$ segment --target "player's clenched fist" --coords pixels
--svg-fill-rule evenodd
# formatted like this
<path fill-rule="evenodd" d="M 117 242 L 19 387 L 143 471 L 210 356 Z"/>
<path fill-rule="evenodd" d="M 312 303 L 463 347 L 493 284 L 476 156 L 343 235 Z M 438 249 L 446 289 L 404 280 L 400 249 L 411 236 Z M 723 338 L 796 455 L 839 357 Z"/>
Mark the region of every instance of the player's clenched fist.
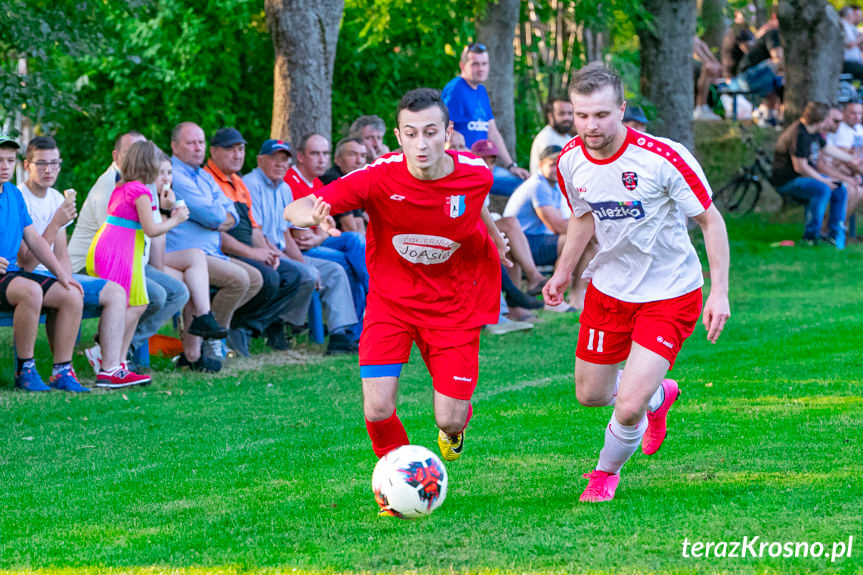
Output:
<path fill-rule="evenodd" d="M 543 295 L 546 305 L 555 306 L 563 303 L 566 289 L 569 287 L 569 276 L 556 273 L 548 280 L 542 290 Z"/>

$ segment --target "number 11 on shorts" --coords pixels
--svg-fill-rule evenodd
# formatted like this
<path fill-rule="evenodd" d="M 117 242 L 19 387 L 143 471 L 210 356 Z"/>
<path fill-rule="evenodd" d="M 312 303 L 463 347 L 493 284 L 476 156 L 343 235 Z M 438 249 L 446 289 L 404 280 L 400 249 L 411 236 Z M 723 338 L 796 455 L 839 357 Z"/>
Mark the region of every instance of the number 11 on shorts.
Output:
<path fill-rule="evenodd" d="M 604 331 L 597 331 L 593 328 L 589 328 L 589 338 L 586 349 L 589 351 L 594 351 L 594 342 L 596 338 L 596 352 L 603 353 Z"/>

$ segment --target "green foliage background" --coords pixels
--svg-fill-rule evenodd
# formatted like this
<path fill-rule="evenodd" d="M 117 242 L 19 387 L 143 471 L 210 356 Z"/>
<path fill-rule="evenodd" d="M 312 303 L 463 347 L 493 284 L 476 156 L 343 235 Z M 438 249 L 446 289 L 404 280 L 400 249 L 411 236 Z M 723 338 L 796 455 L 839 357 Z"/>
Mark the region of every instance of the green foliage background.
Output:
<path fill-rule="evenodd" d="M 111 3 L 100 0 L 0 0 L 0 10 L 15 33 L 0 36 L 0 120 L 8 129 L 17 110 L 33 120 L 37 133 L 53 134 L 59 142 L 65 162 L 58 186 L 87 190 L 108 163 L 115 136 L 135 128 L 169 151 L 170 130 L 179 121 L 194 120 L 209 134 L 223 126 L 237 126 L 251 144 L 246 169 L 252 169 L 256 146 L 269 136 L 273 93 L 273 49 L 261 0 L 131 0 Z M 333 98 L 333 140 L 345 135 L 351 122 L 362 113 L 376 113 L 391 125 L 395 106 L 403 91 L 420 86 L 442 88 L 458 71 L 458 55 L 462 46 L 475 38 L 475 21 L 485 8 L 486 0 L 421 2 L 406 0 L 346 0 L 335 64 Z M 638 96 L 638 51 L 632 19 L 640 13 L 640 0 L 578 0 L 565 3 L 568 17 L 611 32 L 609 59 L 623 72 L 631 96 Z M 560 90 L 564 75 L 561 61 L 540 62 L 539 67 L 528 65 L 528 57 L 537 57 L 538 37 L 516 60 L 516 117 L 519 158 L 526 158 L 533 135 L 542 127 L 541 105 L 550 92 Z M 521 19 L 553 23 L 554 13 L 550 2 L 523 3 Z M 16 73 L 18 56 L 27 58 L 28 73 L 23 76 Z M 582 56 L 576 40 L 572 65 L 579 66 Z M 387 144 L 395 146 L 394 136 L 387 134 Z"/>

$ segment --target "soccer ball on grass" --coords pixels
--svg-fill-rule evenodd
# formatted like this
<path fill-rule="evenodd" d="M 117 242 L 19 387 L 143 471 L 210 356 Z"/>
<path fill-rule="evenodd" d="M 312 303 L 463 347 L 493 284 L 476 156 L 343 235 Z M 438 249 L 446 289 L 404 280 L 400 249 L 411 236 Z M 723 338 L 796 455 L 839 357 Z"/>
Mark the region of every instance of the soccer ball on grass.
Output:
<path fill-rule="evenodd" d="M 413 445 L 405 445 L 391 451 L 378 461 L 373 472 L 372 486 L 376 500 L 382 510 L 396 517 L 408 519 L 429 515 L 442 504 L 446 497 L 447 489 L 447 472 L 441 460 L 433 453 L 424 447 Z"/>

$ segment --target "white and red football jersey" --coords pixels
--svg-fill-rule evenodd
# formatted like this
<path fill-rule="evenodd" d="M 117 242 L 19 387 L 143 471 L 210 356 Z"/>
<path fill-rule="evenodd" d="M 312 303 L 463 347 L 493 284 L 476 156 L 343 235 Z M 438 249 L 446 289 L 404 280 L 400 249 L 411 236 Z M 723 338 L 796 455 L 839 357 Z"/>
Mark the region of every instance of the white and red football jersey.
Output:
<path fill-rule="evenodd" d="M 409 173 L 403 153 L 391 153 L 378 158 L 375 162 L 334 181 L 315 194 L 331 205 L 332 214 L 363 208 L 369 216 L 366 259 L 370 278 L 367 313 L 373 313 L 376 306 L 385 305 L 410 324 L 441 329 L 465 329 L 498 322 L 501 273 L 497 251 L 481 219 L 481 209 L 494 179 L 483 160 L 471 155 L 447 151 L 455 163 L 455 170 L 445 177 L 431 181 L 417 179 Z"/>
<path fill-rule="evenodd" d="M 561 189 L 576 217 L 592 212 L 595 223 L 598 252 L 584 273 L 599 291 L 623 301 L 638 303 L 674 298 L 686 294 L 703 285 L 701 265 L 687 232 L 686 219 L 703 213 L 711 204 L 712 193 L 701 167 L 685 147 L 676 142 L 629 129 L 621 149 L 612 157 L 602 160 L 591 157 L 578 136 L 561 151 L 558 164 L 558 178 Z"/>

